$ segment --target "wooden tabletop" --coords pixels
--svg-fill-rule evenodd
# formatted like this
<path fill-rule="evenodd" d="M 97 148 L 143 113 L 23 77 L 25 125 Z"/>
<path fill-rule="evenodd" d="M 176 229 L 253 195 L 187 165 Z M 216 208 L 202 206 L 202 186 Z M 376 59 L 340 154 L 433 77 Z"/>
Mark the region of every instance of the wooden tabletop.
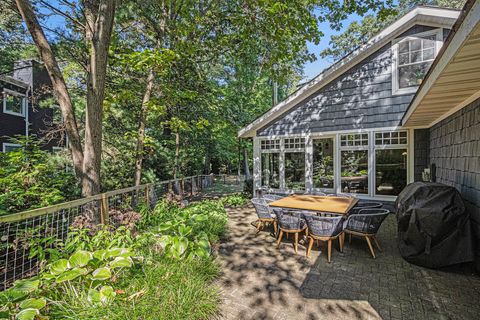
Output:
<path fill-rule="evenodd" d="M 329 196 L 300 195 L 299 195 L 292 195 L 270 203 L 269 202 L 269 206 L 279 207 L 304 210 L 315 211 L 329 212 L 341 214 L 347 214 L 353 206 L 355 206 L 358 201 L 358 198 L 353 198 Z"/>

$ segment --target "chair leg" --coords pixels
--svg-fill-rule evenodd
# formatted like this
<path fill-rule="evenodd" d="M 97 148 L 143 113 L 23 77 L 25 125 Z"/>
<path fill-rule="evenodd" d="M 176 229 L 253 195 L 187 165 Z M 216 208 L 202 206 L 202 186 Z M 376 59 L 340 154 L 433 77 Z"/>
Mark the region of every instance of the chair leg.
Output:
<path fill-rule="evenodd" d="M 332 241 L 330 238 L 328 241 L 328 261 L 330 264 L 331 260 L 331 255 Z"/>
<path fill-rule="evenodd" d="M 294 247 L 295 253 L 297 253 L 298 247 L 298 234 L 300 233 L 296 232 L 294 234 Z"/>
<path fill-rule="evenodd" d="M 351 244 L 352 240 L 352 234 L 349 234 L 349 246 Z"/>
<path fill-rule="evenodd" d="M 374 259 L 375 257 L 376 259 L 374 251 L 371 241 L 371 240 L 369 236 L 365 236 L 365 238 L 367 242 L 371 253 Z"/>
<path fill-rule="evenodd" d="M 373 239 L 379 251 L 383 251 L 382 250 L 376 237 L 377 236 L 372 236 Z"/>
<path fill-rule="evenodd" d="M 275 219 L 273 222 L 274 231 L 274 235 L 277 236 L 278 232 L 277 226 L 277 222 Z"/>
<path fill-rule="evenodd" d="M 338 238 L 339 242 L 340 252 L 342 252 L 343 254 L 344 238 L 344 233 L 342 233 Z"/>
<path fill-rule="evenodd" d="M 257 235 L 260 231 L 262 222 L 259 220 L 257 220 L 256 227 L 257 232 L 256 233 Z"/>
<path fill-rule="evenodd" d="M 307 252 L 306 254 L 308 258 L 309 257 L 310 257 L 311 250 L 314 242 L 314 239 L 312 238 L 311 237 L 308 245 Z"/>
<path fill-rule="evenodd" d="M 277 248 L 279 248 L 283 235 L 283 233 L 284 233 L 282 229 L 281 231 L 280 229 L 279 234 L 277 242 Z"/>

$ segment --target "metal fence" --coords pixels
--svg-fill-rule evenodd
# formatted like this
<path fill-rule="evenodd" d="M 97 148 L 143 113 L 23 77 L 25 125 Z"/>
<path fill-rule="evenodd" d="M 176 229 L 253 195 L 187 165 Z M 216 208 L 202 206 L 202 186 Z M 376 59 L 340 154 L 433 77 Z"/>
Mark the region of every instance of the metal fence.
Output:
<path fill-rule="evenodd" d="M 50 248 L 56 247 L 57 243 L 66 239 L 71 226 L 80 227 L 87 225 L 109 224 L 114 226 L 118 225 L 118 213 L 136 211 L 140 205 L 147 205 L 153 208 L 159 199 L 167 195 L 175 196 L 180 198 L 193 196 L 205 189 L 211 187 L 217 179 L 212 175 L 200 175 L 151 184 L 147 184 L 108 192 L 97 195 L 47 207 L 4 216 L 0 216 L 0 291 L 4 290 L 13 284 L 15 280 L 29 277 L 37 274 L 42 260 L 42 255 Z"/>

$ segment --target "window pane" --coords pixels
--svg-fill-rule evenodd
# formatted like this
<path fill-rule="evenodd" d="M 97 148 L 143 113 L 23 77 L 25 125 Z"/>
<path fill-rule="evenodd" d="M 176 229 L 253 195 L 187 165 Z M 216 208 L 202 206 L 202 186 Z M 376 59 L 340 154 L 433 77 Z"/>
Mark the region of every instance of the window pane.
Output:
<path fill-rule="evenodd" d="M 334 188 L 334 156 L 333 147 L 334 147 L 332 138 L 327 138 L 325 139 L 317 139 L 313 140 L 313 184 L 314 188 Z"/>
<path fill-rule="evenodd" d="M 399 52 L 402 53 L 408 53 L 409 51 L 409 43 L 408 41 L 404 41 L 399 44 Z"/>
<path fill-rule="evenodd" d="M 411 54 L 411 63 L 420 62 L 422 61 L 422 51 L 413 51 Z"/>
<path fill-rule="evenodd" d="M 9 152 L 16 151 L 22 148 L 21 146 L 17 145 L 5 145 L 4 148 L 5 152 Z"/>
<path fill-rule="evenodd" d="M 375 186 L 376 190 L 376 194 L 383 195 L 398 195 L 402 189 L 406 186 L 407 176 L 407 149 L 395 149 L 393 150 L 376 150 L 376 182 Z"/>
<path fill-rule="evenodd" d="M 341 184 L 342 192 L 351 193 L 357 193 L 368 194 L 368 150 L 357 150 L 353 151 L 341 151 Z"/>
<path fill-rule="evenodd" d="M 290 152 L 285 154 L 285 182 L 287 189 L 303 190 L 305 187 L 305 152 Z"/>
<path fill-rule="evenodd" d="M 423 60 L 429 60 L 434 59 L 434 50 L 432 47 L 431 49 L 427 49 L 423 51 Z"/>
<path fill-rule="evenodd" d="M 427 62 L 423 63 L 420 63 L 412 65 L 399 67 L 399 88 L 415 87 L 419 85 L 423 79 L 431 64 L 431 62 Z"/>
<path fill-rule="evenodd" d="M 262 179 L 262 186 L 273 188 L 279 188 L 279 153 L 262 153 L 261 159 Z"/>
<path fill-rule="evenodd" d="M 423 42 L 423 48 L 434 48 L 435 46 L 435 42 L 436 36 L 434 35 L 427 37 L 422 40 Z"/>
<path fill-rule="evenodd" d="M 403 53 L 399 55 L 399 64 L 402 65 L 410 63 L 409 57 L 409 53 Z"/>
<path fill-rule="evenodd" d="M 23 97 L 14 95 L 6 94 L 5 98 L 6 100 L 6 109 L 7 111 L 16 113 L 23 114 Z"/>
<path fill-rule="evenodd" d="M 410 51 L 422 50 L 421 49 L 421 41 L 423 40 L 419 39 L 412 39 L 414 40 L 410 40 Z"/>

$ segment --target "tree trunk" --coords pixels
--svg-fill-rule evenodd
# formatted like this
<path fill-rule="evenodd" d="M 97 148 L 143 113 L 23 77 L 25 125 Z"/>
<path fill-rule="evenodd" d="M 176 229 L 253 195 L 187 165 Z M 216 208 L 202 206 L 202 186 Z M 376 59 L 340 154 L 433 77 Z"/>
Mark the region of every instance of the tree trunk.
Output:
<path fill-rule="evenodd" d="M 149 73 L 147 80 L 147 84 L 143 99 L 139 120 L 138 132 L 136 148 L 136 158 L 134 176 L 134 182 L 135 186 L 140 185 L 141 181 L 142 166 L 143 160 L 143 153 L 145 134 L 145 124 L 147 115 L 148 107 L 153 89 L 155 76 L 153 69 Z"/>
<path fill-rule="evenodd" d="M 179 164 L 180 146 L 180 135 L 178 129 L 177 129 L 175 133 L 175 143 L 176 147 L 175 152 L 175 157 L 174 172 L 173 177 L 174 175 L 174 179 L 177 179 L 177 175 L 179 170 Z"/>
<path fill-rule="evenodd" d="M 85 135 L 84 161 L 83 166 L 84 178 L 82 182 L 82 196 L 88 196 L 99 193 L 101 189 L 100 172 L 101 166 L 102 138 L 103 104 L 105 93 L 105 86 L 108 51 L 113 26 L 115 7 L 115 0 L 105 0 L 101 1 L 93 0 L 84 1 L 86 22 L 86 38 L 89 47 L 90 53 L 88 65 L 87 90 L 87 99 Z"/>
<path fill-rule="evenodd" d="M 69 147 L 71 152 L 75 174 L 79 179 L 83 180 L 83 166 L 84 156 L 73 105 L 64 79 L 53 52 L 39 23 L 36 17 L 32 7 L 28 0 L 16 0 L 17 7 L 22 17 L 25 22 L 47 71 L 52 83 L 54 96 L 60 107 L 64 121 L 66 133 L 69 141 Z"/>

